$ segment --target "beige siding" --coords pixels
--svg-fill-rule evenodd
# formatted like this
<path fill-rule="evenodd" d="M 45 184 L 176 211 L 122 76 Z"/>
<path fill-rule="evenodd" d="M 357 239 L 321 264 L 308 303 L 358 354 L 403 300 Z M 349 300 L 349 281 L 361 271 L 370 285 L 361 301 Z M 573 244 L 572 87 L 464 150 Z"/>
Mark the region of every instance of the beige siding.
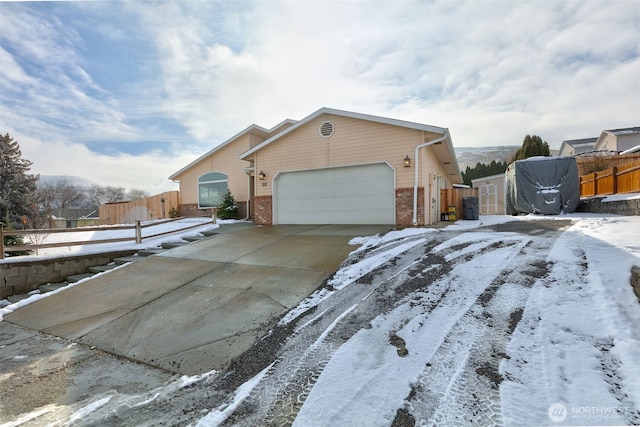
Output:
<path fill-rule="evenodd" d="M 220 172 L 225 173 L 228 177 L 228 188 L 237 201 L 246 201 L 248 198 L 248 177 L 244 170 L 249 166 L 248 162 L 238 159 L 238 155 L 249 148 L 249 135 L 243 135 L 241 138 L 227 145 L 201 161 L 179 176 L 180 184 L 181 204 L 194 204 L 198 203 L 198 180 L 200 176 L 210 172 Z"/>
<path fill-rule="evenodd" d="M 424 206 L 425 218 L 425 223 L 434 223 L 440 221 L 440 206 L 441 202 L 440 197 L 440 189 L 450 188 L 450 181 L 448 176 L 442 165 L 437 159 L 433 151 L 433 147 L 427 147 L 422 150 L 420 169 L 425 171 L 420 180 L 420 186 L 424 186 L 425 190 Z"/>
<path fill-rule="evenodd" d="M 191 167 L 177 178 L 180 182 L 181 204 L 198 204 L 198 178 L 209 172 L 221 172 L 227 174 L 229 179 L 229 189 L 237 201 L 243 202 L 249 199 L 248 176 L 244 170 L 251 166 L 250 162 L 237 158 L 240 154 L 262 142 L 267 138 L 289 127 L 292 123 L 286 123 L 275 129 L 268 135 L 263 132 L 249 132 L 241 135 L 236 139 Z"/>
<path fill-rule="evenodd" d="M 198 188 L 197 182 L 199 177 L 210 172 L 222 172 L 229 176 L 229 188 L 239 203 L 249 199 L 249 181 L 244 169 L 254 165 L 255 192 L 251 197 L 272 196 L 273 181 L 279 172 L 294 171 L 386 162 L 394 169 L 396 189 L 412 189 L 414 185 L 414 176 L 417 167 L 420 206 L 418 212 L 425 212 L 425 218 L 418 218 L 419 222 L 431 223 L 439 219 L 440 189 L 450 187 L 451 180 L 437 158 L 432 147 L 420 149 L 418 162 L 414 157 L 415 147 L 425 142 L 443 136 L 440 134 L 340 115 L 325 114 L 310 121 L 281 137 L 254 153 L 248 161 L 238 159 L 238 155 L 253 147 L 291 124 L 287 123 L 267 135 L 261 130 L 244 134 L 191 166 L 179 176 L 182 205 L 197 204 Z M 329 138 L 323 138 L 319 132 L 320 124 L 326 120 L 331 121 L 335 127 L 334 132 Z M 407 155 L 411 160 L 411 167 L 404 167 L 404 159 Z M 266 174 L 265 180 L 259 180 L 257 176 L 261 170 Z"/>
<path fill-rule="evenodd" d="M 257 135 L 251 134 L 249 134 L 249 147 L 252 148 L 262 142 L 266 138 Z"/>
<path fill-rule="evenodd" d="M 422 131 L 340 116 L 324 115 L 313 120 L 269 145 L 256 153 L 255 160 L 256 171 L 263 170 L 268 177 L 257 186 L 257 196 L 270 195 L 272 190 L 271 180 L 278 171 L 304 170 L 332 166 L 362 164 L 386 161 L 396 170 L 396 188 L 409 188 L 414 186 L 414 168 L 404 168 L 403 159 L 408 155 L 415 166 L 414 149 L 425 140 L 425 133 Z M 435 159 L 430 159 L 426 150 L 421 150 L 425 160 L 421 161 L 420 173 L 423 184 L 425 179 L 424 170 L 437 174 L 440 170 L 439 165 Z M 326 120 L 331 121 L 336 129 L 330 138 L 323 138 L 319 133 L 319 125 Z M 432 139 L 440 135 L 433 134 L 428 137 Z"/>

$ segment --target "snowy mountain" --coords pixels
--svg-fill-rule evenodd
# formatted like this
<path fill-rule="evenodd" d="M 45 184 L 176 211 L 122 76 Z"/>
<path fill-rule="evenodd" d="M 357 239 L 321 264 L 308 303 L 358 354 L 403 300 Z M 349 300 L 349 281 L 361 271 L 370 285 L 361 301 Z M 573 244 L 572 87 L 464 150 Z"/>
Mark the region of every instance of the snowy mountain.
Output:
<path fill-rule="evenodd" d="M 88 179 L 76 176 L 54 175 L 40 175 L 39 185 L 46 184 L 54 184 L 58 182 L 66 181 L 77 186 L 84 188 L 88 188 L 96 184 L 96 183 Z"/>
<path fill-rule="evenodd" d="M 518 145 L 519 146 L 501 146 L 479 147 L 456 147 L 455 152 L 461 172 L 465 170 L 467 166 L 474 168 L 477 163 L 483 163 L 488 165 L 492 160 L 509 162 L 517 150 L 522 146 Z M 550 152 L 552 156 L 558 155 L 558 150 L 551 149 Z"/>
<path fill-rule="evenodd" d="M 495 146 L 491 147 L 456 147 L 455 152 L 461 172 L 465 170 L 467 166 L 473 168 L 478 163 L 490 164 L 492 160 L 499 161 L 509 161 L 515 152 L 521 146 Z"/>

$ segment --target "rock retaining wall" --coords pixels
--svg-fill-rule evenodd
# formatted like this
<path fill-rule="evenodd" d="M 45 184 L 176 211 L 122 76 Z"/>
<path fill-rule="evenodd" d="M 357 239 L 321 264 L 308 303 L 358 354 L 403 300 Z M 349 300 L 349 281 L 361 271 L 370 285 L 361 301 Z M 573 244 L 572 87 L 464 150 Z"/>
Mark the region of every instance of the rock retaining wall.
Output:
<path fill-rule="evenodd" d="M 135 251 L 124 251 L 49 259 L 40 259 L 25 261 L 7 261 L 0 263 L 0 300 L 15 294 L 26 294 L 44 284 L 62 282 L 70 275 L 79 274 L 87 272 L 89 267 L 109 264 L 116 258 L 133 255 Z"/>
<path fill-rule="evenodd" d="M 624 215 L 630 215 L 635 216 L 640 215 L 640 199 L 625 200 L 606 202 L 601 201 L 607 196 L 595 197 L 581 200 L 579 205 L 576 211 L 585 212 L 606 213 Z"/>

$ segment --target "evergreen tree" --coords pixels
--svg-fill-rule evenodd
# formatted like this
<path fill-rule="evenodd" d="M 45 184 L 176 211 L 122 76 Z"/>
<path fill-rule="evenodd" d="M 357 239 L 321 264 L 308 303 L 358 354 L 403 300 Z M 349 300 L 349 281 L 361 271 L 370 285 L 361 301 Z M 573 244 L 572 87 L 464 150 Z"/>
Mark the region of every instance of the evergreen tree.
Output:
<path fill-rule="evenodd" d="M 3 237 L 4 244 L 5 256 L 11 257 L 14 256 L 27 255 L 31 254 L 31 251 L 14 251 L 10 250 L 11 247 L 16 246 L 20 246 L 24 245 L 24 239 L 22 235 L 4 235 Z M 8 211 L 4 221 L 2 221 L 4 227 L 5 223 L 6 225 L 5 231 L 9 231 L 14 230 L 14 228 L 11 221 L 8 220 Z"/>
<path fill-rule="evenodd" d="M 539 156 L 550 156 L 550 151 L 549 146 L 547 142 L 542 140 L 539 136 L 535 135 L 526 135 L 523 141 L 522 145 L 516 152 L 511 160 L 510 164 L 511 163 L 518 160 L 522 160 L 530 157 Z"/>
<path fill-rule="evenodd" d="M 239 208 L 235 200 L 230 191 L 228 191 L 223 198 L 223 200 L 217 211 L 217 216 L 221 219 L 239 219 Z"/>
<path fill-rule="evenodd" d="M 17 228 L 21 223 L 21 218 L 25 215 L 29 218 L 34 214 L 35 205 L 33 200 L 39 175 L 28 175 L 32 162 L 22 158 L 22 154 L 18 142 L 13 140 L 8 133 L 0 138 L 0 215 L 6 227 L 9 224 Z"/>
<path fill-rule="evenodd" d="M 475 167 L 471 169 L 468 165 L 465 170 L 462 174 L 463 182 L 468 185 L 472 185 L 472 180 L 478 178 L 501 174 L 505 172 L 508 165 L 506 161 L 498 161 L 492 160 L 489 165 L 482 163 L 477 163 Z"/>

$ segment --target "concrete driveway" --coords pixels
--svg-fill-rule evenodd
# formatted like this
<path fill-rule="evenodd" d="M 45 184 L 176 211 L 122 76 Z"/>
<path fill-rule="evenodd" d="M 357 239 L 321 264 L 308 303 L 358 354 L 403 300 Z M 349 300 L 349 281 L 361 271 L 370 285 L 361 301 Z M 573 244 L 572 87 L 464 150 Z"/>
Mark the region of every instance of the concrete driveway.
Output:
<path fill-rule="evenodd" d="M 328 275 L 332 274 L 355 247 L 347 243 L 354 237 L 386 232 L 390 226 L 292 226 L 254 227 L 226 225 L 221 227 L 219 235 L 156 255 L 98 277 L 22 308 L 4 317 L 5 321 L 82 343 L 109 352 L 175 372 L 188 375 L 226 368 L 232 359 L 248 349 L 256 339 L 266 333 L 273 322 L 312 292 Z"/>

